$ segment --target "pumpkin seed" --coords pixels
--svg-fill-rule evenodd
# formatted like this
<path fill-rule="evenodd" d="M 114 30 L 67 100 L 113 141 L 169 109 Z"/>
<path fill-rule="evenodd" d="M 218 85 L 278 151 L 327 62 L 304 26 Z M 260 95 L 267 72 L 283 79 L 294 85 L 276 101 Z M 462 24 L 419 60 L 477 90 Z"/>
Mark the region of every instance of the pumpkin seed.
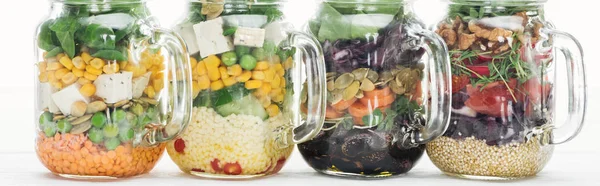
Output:
<path fill-rule="evenodd" d="M 404 94 L 406 91 L 406 89 L 404 87 L 400 86 L 395 83 L 390 83 L 390 87 L 393 92 L 400 95 Z"/>
<path fill-rule="evenodd" d="M 343 98 L 343 94 L 341 90 L 336 90 L 331 93 L 332 95 L 332 105 L 335 104 L 339 103 Z"/>
<path fill-rule="evenodd" d="M 107 108 L 107 104 L 102 101 L 97 101 L 90 103 L 87 107 L 86 114 L 92 114 L 101 111 L 105 110 Z"/>
<path fill-rule="evenodd" d="M 367 76 L 366 74 L 366 78 L 370 80 L 372 82 L 376 82 L 379 78 L 379 74 L 376 72 L 372 70 L 369 70 Z"/>
<path fill-rule="evenodd" d="M 86 121 L 90 120 L 92 118 L 93 114 L 86 114 L 86 115 L 79 117 L 78 117 L 70 123 L 73 125 L 78 125 L 84 123 Z"/>
<path fill-rule="evenodd" d="M 335 81 L 333 80 L 331 80 L 327 82 L 327 89 L 328 91 L 332 91 L 335 90 Z"/>
<path fill-rule="evenodd" d="M 157 105 L 158 103 L 158 101 L 154 99 L 145 97 L 141 97 L 143 98 L 140 98 L 140 100 L 146 103 L 153 105 Z"/>
<path fill-rule="evenodd" d="M 361 81 L 365 78 L 366 78 L 368 73 L 369 73 L 370 70 L 367 68 L 360 68 L 355 70 L 351 73 L 354 75 L 355 79 L 356 80 Z"/>
<path fill-rule="evenodd" d="M 336 78 L 334 77 L 338 74 L 335 72 L 328 72 L 327 74 L 326 72 L 326 76 L 329 80 L 329 78 Z"/>
<path fill-rule="evenodd" d="M 386 83 L 394 79 L 395 78 L 393 74 L 389 71 L 386 71 L 382 72 L 382 74 L 379 79 L 379 81 Z"/>
<path fill-rule="evenodd" d="M 202 9 L 201 10 L 201 14 L 206 15 L 207 15 L 207 19 L 211 20 L 217 17 L 224 11 L 224 7 L 223 0 L 217 0 L 210 3 L 203 3 Z"/>
<path fill-rule="evenodd" d="M 371 91 L 375 89 L 375 84 L 374 86 L 373 82 L 368 79 L 364 79 L 361 84 L 360 86 L 360 90 L 367 91 Z"/>
<path fill-rule="evenodd" d="M 66 118 L 66 116 L 62 115 L 56 115 L 53 117 L 53 121 L 56 121 Z"/>
<path fill-rule="evenodd" d="M 74 125 L 70 132 L 72 134 L 81 134 L 85 132 L 91 128 L 91 126 L 92 126 L 90 121 L 86 121 L 77 125 Z"/>
<path fill-rule="evenodd" d="M 71 116 L 72 117 L 67 117 L 67 119 L 66 120 L 70 122 L 78 118 L 79 117 L 75 117 Z"/>
<path fill-rule="evenodd" d="M 138 103 L 134 104 L 131 110 L 133 113 L 139 116 L 140 116 L 144 113 L 144 109 L 142 105 Z"/>
<path fill-rule="evenodd" d="M 113 105 L 115 108 L 124 106 L 125 105 L 129 103 L 129 100 L 123 100 L 121 101 L 120 101 L 116 103 Z"/>
<path fill-rule="evenodd" d="M 130 102 L 130 103 L 127 104 L 121 107 L 123 109 L 128 109 L 129 108 L 134 104 Z"/>
<path fill-rule="evenodd" d="M 354 96 L 359 99 L 360 99 L 364 97 L 364 91 L 360 91 Z"/>
<path fill-rule="evenodd" d="M 351 85 L 346 88 L 343 93 L 343 99 L 346 100 L 350 100 L 355 97 L 358 92 L 360 88 L 360 84 L 359 81 L 355 81 L 351 83 Z"/>
<path fill-rule="evenodd" d="M 354 79 L 354 75 L 350 73 L 345 73 L 338 77 L 335 81 L 335 88 L 338 89 L 344 89 L 351 85 L 353 83 Z"/>

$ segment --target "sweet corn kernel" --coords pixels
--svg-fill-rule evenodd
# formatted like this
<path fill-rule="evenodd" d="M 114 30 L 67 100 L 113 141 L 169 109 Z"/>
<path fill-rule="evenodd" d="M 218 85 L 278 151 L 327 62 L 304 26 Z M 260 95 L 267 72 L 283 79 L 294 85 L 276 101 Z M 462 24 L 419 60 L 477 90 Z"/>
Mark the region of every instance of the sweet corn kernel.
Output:
<path fill-rule="evenodd" d="M 83 76 L 84 78 L 89 80 L 91 81 L 95 81 L 98 77 L 99 76 L 90 73 L 86 71 L 85 73 L 84 71 L 84 76 Z"/>
<path fill-rule="evenodd" d="M 76 82 L 78 78 L 71 72 L 70 72 L 66 74 L 61 78 L 61 80 L 65 86 L 71 85 L 72 84 Z"/>
<path fill-rule="evenodd" d="M 279 115 L 279 107 L 275 104 L 271 104 L 271 105 L 267 107 L 267 113 L 268 113 L 270 117 L 274 117 L 278 115 Z"/>
<path fill-rule="evenodd" d="M 262 96 L 258 97 L 258 99 L 259 101 L 263 107 L 263 108 L 267 108 L 270 104 L 271 106 L 271 98 L 268 96 Z"/>
<path fill-rule="evenodd" d="M 67 55 L 63 53 L 60 53 L 55 56 L 57 60 L 59 60 L 63 57 Z"/>
<path fill-rule="evenodd" d="M 262 71 L 253 71 L 252 74 L 252 79 L 255 80 L 264 80 L 265 78 L 265 73 Z"/>
<path fill-rule="evenodd" d="M 236 80 L 239 82 L 246 82 L 251 78 L 252 74 L 252 72 L 250 71 L 244 71 L 240 76 L 236 77 Z"/>
<path fill-rule="evenodd" d="M 199 85 L 197 81 L 193 81 L 192 83 L 192 87 L 193 93 L 192 92 L 193 98 L 196 98 L 198 94 L 199 94 L 201 90 Z"/>
<path fill-rule="evenodd" d="M 49 71 L 53 71 L 64 68 L 64 67 L 61 63 L 57 62 L 49 62 L 47 65 L 46 70 Z"/>
<path fill-rule="evenodd" d="M 219 67 L 221 63 L 221 61 L 218 57 L 214 55 L 211 55 L 207 57 L 207 58 L 203 60 L 206 64 L 207 69 L 209 67 Z"/>
<path fill-rule="evenodd" d="M 78 56 L 74 58 L 73 57 L 72 61 L 74 68 L 82 70 L 85 69 L 86 65 L 82 58 Z"/>
<path fill-rule="evenodd" d="M 207 67 L 204 61 L 200 61 L 196 66 L 196 69 L 197 75 L 203 75 L 207 74 Z"/>
<path fill-rule="evenodd" d="M 220 90 L 220 89 L 224 88 L 224 84 L 222 80 L 217 80 L 219 81 L 215 81 L 211 83 L 211 90 L 216 91 Z"/>
<path fill-rule="evenodd" d="M 274 56 L 270 56 L 268 59 L 269 62 L 271 62 L 271 64 L 280 64 L 281 62 L 280 57 L 276 55 L 272 55 Z"/>
<path fill-rule="evenodd" d="M 292 58 L 291 57 L 287 57 L 289 58 L 284 62 L 284 65 L 283 65 L 286 70 L 292 68 L 294 64 L 292 63 L 294 63 Z"/>
<path fill-rule="evenodd" d="M 152 86 L 147 86 L 144 91 L 145 94 L 150 98 L 154 98 L 156 92 L 155 91 L 154 87 Z"/>
<path fill-rule="evenodd" d="M 256 89 L 261 87 L 263 83 L 262 81 L 258 80 L 250 80 L 246 82 L 245 83 L 245 88 L 248 89 Z"/>
<path fill-rule="evenodd" d="M 208 77 L 209 77 L 211 81 L 216 81 L 220 79 L 221 77 L 220 70 L 217 68 L 219 67 L 207 66 L 208 73 Z"/>
<path fill-rule="evenodd" d="M 79 91 L 83 96 L 89 97 L 95 94 L 96 90 L 96 88 L 94 84 L 88 83 L 90 84 L 86 84 L 82 85 Z"/>
<path fill-rule="evenodd" d="M 102 74 L 102 70 L 97 69 L 91 65 L 87 65 L 89 66 L 86 66 L 86 72 L 87 72 L 94 75 L 98 76 Z"/>
<path fill-rule="evenodd" d="M 164 87 L 164 82 L 161 80 L 153 80 L 153 83 L 152 84 L 155 90 L 159 91 L 163 89 Z"/>
<path fill-rule="evenodd" d="M 157 65 L 164 62 L 164 58 L 160 55 L 155 55 L 152 59 L 152 65 Z"/>
<path fill-rule="evenodd" d="M 234 65 L 233 65 L 227 68 L 227 74 L 232 76 L 236 77 L 242 74 L 243 70 L 240 65 L 236 64 Z"/>
<path fill-rule="evenodd" d="M 133 75 L 132 74 L 133 78 L 136 78 L 142 76 L 147 73 L 147 69 L 143 66 L 138 66 L 138 67 L 133 70 L 135 71 L 132 71 Z"/>
<path fill-rule="evenodd" d="M 90 62 L 93 58 L 89 53 L 85 52 L 84 51 L 81 55 L 81 57 L 86 64 L 87 65 L 89 65 Z"/>
<path fill-rule="evenodd" d="M 279 95 L 272 98 L 274 102 L 281 103 L 282 103 L 284 99 L 284 95 L 282 94 Z"/>
<path fill-rule="evenodd" d="M 55 75 L 56 79 L 60 79 L 66 74 L 70 72 L 70 70 L 66 69 L 58 69 L 60 70 L 56 70 L 54 73 L 54 77 Z"/>
<path fill-rule="evenodd" d="M 219 72 L 221 76 L 221 79 L 224 80 L 228 78 L 229 78 L 229 76 L 227 72 L 227 68 L 225 66 L 221 66 L 220 68 L 219 66 Z"/>
<path fill-rule="evenodd" d="M 208 76 L 206 75 L 202 75 L 204 76 L 199 76 L 198 81 L 199 88 L 202 90 L 206 90 L 206 89 L 210 88 L 211 84 L 211 82 Z"/>
<path fill-rule="evenodd" d="M 155 80 L 162 81 L 164 78 L 164 72 L 160 71 L 161 72 L 153 72 L 151 76 L 153 80 Z"/>
<path fill-rule="evenodd" d="M 271 69 L 269 69 L 265 71 L 264 70 L 265 77 L 264 81 L 269 83 L 273 81 L 274 77 L 276 77 L 276 75 L 274 70 L 270 68 Z"/>
<path fill-rule="evenodd" d="M 122 68 L 127 66 L 128 65 L 128 61 L 121 61 L 119 62 L 118 63 L 119 67 Z"/>
<path fill-rule="evenodd" d="M 40 62 L 36 65 L 38 66 L 38 71 L 41 72 L 45 72 L 47 71 L 47 67 L 48 63 L 46 62 Z"/>
<path fill-rule="evenodd" d="M 140 64 L 146 68 L 146 69 L 151 68 L 153 64 L 152 63 L 152 58 L 144 58 L 146 59 L 142 59 L 140 62 Z"/>
<path fill-rule="evenodd" d="M 49 83 L 50 82 L 56 81 L 58 80 L 55 76 L 55 71 L 48 71 L 46 72 L 47 74 Z"/>
<path fill-rule="evenodd" d="M 281 88 L 285 88 L 286 86 L 286 82 L 285 78 L 281 78 L 280 88 L 281 86 Z"/>
<path fill-rule="evenodd" d="M 281 69 L 283 70 L 284 69 L 282 64 L 278 63 L 279 64 L 275 64 L 274 63 L 273 68 L 277 71 Z"/>
<path fill-rule="evenodd" d="M 81 85 L 90 84 L 93 82 L 89 80 L 84 77 L 80 77 L 77 81 L 78 84 Z"/>
<path fill-rule="evenodd" d="M 282 69 L 278 69 L 276 70 L 276 74 L 279 76 L 284 76 L 285 75 L 285 71 L 282 67 Z"/>
<path fill-rule="evenodd" d="M 72 72 L 75 76 L 79 78 L 79 77 L 83 77 L 84 72 L 86 71 L 82 70 L 79 69 L 75 68 L 74 68 L 72 71 Z"/>
<path fill-rule="evenodd" d="M 237 83 L 236 78 L 234 77 L 228 77 L 230 78 L 223 79 L 223 82 L 226 87 L 232 86 L 233 85 Z"/>
<path fill-rule="evenodd" d="M 72 69 L 74 65 L 73 64 L 71 58 L 70 60 L 68 56 L 64 56 L 60 58 L 59 62 L 66 68 L 70 70 Z"/>
<path fill-rule="evenodd" d="M 262 62 L 258 62 L 254 70 L 267 70 L 270 66 L 268 62 L 266 61 L 260 61 Z"/>
<path fill-rule="evenodd" d="M 119 72 L 120 68 L 119 70 L 119 65 L 116 63 L 109 63 L 109 64 L 104 66 L 103 68 L 103 72 L 107 74 L 113 74 Z"/>
<path fill-rule="evenodd" d="M 63 86 L 62 82 L 58 81 L 54 81 L 50 83 L 52 84 L 51 85 L 57 89 L 59 89 L 59 90 L 63 88 Z"/>
<path fill-rule="evenodd" d="M 194 57 L 191 57 L 189 58 L 190 62 L 190 68 L 193 68 L 191 69 L 195 68 L 198 62 L 197 61 Z"/>
<path fill-rule="evenodd" d="M 271 92 L 272 88 L 271 84 L 269 83 L 263 83 L 263 84 L 259 90 L 258 90 L 261 94 L 262 95 L 267 95 Z"/>
<path fill-rule="evenodd" d="M 48 73 L 46 72 L 41 72 L 38 76 L 38 78 L 41 83 L 45 83 L 48 82 Z"/>
<path fill-rule="evenodd" d="M 280 87 L 282 77 L 281 79 L 279 76 L 275 76 L 273 79 L 273 81 L 271 81 L 271 86 L 275 88 L 276 87 Z"/>
<path fill-rule="evenodd" d="M 270 97 L 275 97 L 281 94 L 282 94 L 282 89 L 280 88 L 272 88 L 271 92 L 269 94 Z"/>
<path fill-rule="evenodd" d="M 99 58 L 94 58 L 94 59 L 90 61 L 90 65 L 95 68 L 98 69 L 102 69 L 106 64 L 107 63 L 103 60 Z"/>

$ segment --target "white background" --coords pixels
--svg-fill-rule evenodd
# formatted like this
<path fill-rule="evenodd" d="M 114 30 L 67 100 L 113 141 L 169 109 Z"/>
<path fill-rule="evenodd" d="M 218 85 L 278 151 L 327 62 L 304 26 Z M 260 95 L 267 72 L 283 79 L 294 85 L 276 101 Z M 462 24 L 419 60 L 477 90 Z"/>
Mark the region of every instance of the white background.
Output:
<path fill-rule="evenodd" d="M 49 182 L 36 182 L 25 176 L 19 177 L 18 171 L 13 175 L 11 170 L 42 172 L 37 176 L 52 180 L 54 178 L 45 174 L 46 170 L 40 165 L 33 154 L 34 144 L 34 118 L 33 114 L 34 96 L 33 88 L 35 77 L 33 73 L 34 67 L 33 44 L 35 27 L 46 17 L 49 10 L 49 2 L 44 0 L 7 0 L 0 5 L 0 62 L 0 137 L 0 185 L 20 183 L 51 183 Z M 557 182 L 551 182 L 547 184 L 577 181 L 576 177 L 586 177 L 600 185 L 597 168 L 600 164 L 600 141 L 598 135 L 600 128 L 597 124 L 600 119 L 594 116 L 600 112 L 600 96 L 596 96 L 600 88 L 600 65 L 595 57 L 600 51 L 598 24 L 598 1 L 590 0 L 551 0 L 546 4 L 547 19 L 552 21 L 559 29 L 570 33 L 579 39 L 584 49 L 588 75 L 588 83 L 589 93 L 587 118 L 582 133 L 573 141 L 557 147 L 555 152 L 558 154 L 541 174 L 545 178 L 562 178 Z M 154 14 L 164 26 L 173 26 L 185 13 L 186 0 L 154 0 L 149 3 Z M 293 172 L 302 172 L 295 175 L 301 178 L 312 176 L 311 170 L 303 162 L 299 154 L 295 153 L 279 178 L 295 179 Z M 435 0 L 422 0 L 418 3 L 417 12 L 423 19 L 431 21 L 444 14 L 443 9 L 444 5 Z M 293 14 L 293 21 L 301 21 L 314 11 L 309 0 L 296 0 L 292 8 L 286 9 Z M 425 157 L 423 160 L 408 177 L 425 179 L 429 175 L 439 176 L 439 173 Z M 176 169 L 166 155 L 155 172 L 167 170 L 177 173 Z M 23 161 L 34 170 L 24 170 L 19 161 L 7 161 L 9 157 Z M 442 177 L 437 177 L 445 182 L 456 183 L 464 183 Z M 332 179 L 337 182 L 341 179 Z M 296 182 L 284 182 L 290 184 Z"/>

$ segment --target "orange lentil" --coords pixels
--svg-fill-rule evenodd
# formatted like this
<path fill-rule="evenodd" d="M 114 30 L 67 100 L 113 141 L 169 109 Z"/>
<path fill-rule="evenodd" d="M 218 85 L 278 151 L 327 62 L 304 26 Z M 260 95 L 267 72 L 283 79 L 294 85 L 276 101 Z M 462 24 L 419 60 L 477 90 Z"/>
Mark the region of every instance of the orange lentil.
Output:
<path fill-rule="evenodd" d="M 107 154 L 107 155 L 109 159 L 113 159 L 117 156 L 116 155 L 115 151 L 109 151 Z"/>

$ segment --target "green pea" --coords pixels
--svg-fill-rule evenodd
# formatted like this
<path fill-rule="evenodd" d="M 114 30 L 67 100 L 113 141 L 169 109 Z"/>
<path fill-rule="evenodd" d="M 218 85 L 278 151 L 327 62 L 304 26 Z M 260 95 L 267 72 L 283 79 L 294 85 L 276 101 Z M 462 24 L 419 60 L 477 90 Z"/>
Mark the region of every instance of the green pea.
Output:
<path fill-rule="evenodd" d="M 124 142 L 130 141 L 133 138 L 134 134 L 134 130 L 132 129 L 122 129 L 124 130 L 120 130 L 119 135 L 119 139 Z"/>
<path fill-rule="evenodd" d="M 248 70 L 252 70 L 256 67 L 257 63 L 257 61 L 253 56 L 249 55 L 245 55 L 241 57 L 240 64 L 242 68 Z"/>
<path fill-rule="evenodd" d="M 70 122 L 65 119 L 61 119 L 63 120 L 59 120 L 57 124 L 58 131 L 63 134 L 70 132 L 73 126 L 72 126 Z"/>
<path fill-rule="evenodd" d="M 153 121 L 152 118 L 151 118 L 148 116 L 143 116 L 143 119 L 141 121 L 142 126 L 143 126 L 152 122 Z"/>
<path fill-rule="evenodd" d="M 54 135 L 55 135 L 57 131 L 55 126 L 48 126 L 48 125 L 44 128 L 44 132 L 47 138 L 48 137 L 54 137 Z"/>
<path fill-rule="evenodd" d="M 227 66 L 231 66 L 237 63 L 237 56 L 235 52 L 227 52 L 223 54 L 222 53 L 221 59 L 223 63 Z"/>
<path fill-rule="evenodd" d="M 143 106 L 141 104 L 137 104 L 137 103 L 133 105 L 131 111 L 135 114 L 139 116 L 141 116 L 143 114 L 144 110 Z"/>
<path fill-rule="evenodd" d="M 50 122 L 52 121 L 53 117 L 53 115 L 49 112 L 44 112 L 44 113 L 40 115 L 39 120 L 39 124 L 43 126 L 45 123 Z"/>
<path fill-rule="evenodd" d="M 117 125 L 113 124 L 107 124 L 103 129 L 104 135 L 106 138 L 110 138 L 115 137 L 119 134 L 119 129 Z"/>
<path fill-rule="evenodd" d="M 270 41 L 265 41 L 264 45 L 263 43 L 263 48 L 267 56 L 271 56 L 276 54 L 277 52 L 277 47 L 274 42 Z"/>
<path fill-rule="evenodd" d="M 91 120 L 92 125 L 97 128 L 100 129 L 106 124 L 107 120 L 107 119 L 104 113 L 100 112 L 96 112 L 93 116 Z"/>
<path fill-rule="evenodd" d="M 257 59 L 255 60 L 262 61 L 266 58 L 266 53 L 264 49 L 262 48 L 257 48 L 253 50 L 252 55 Z"/>
<path fill-rule="evenodd" d="M 244 46 L 237 46 L 236 45 L 235 50 L 237 56 L 242 56 L 248 54 L 250 54 L 250 47 Z"/>
<path fill-rule="evenodd" d="M 120 109 L 116 109 L 111 115 L 113 122 L 114 123 L 119 123 L 125 119 L 126 117 L 126 112 L 124 110 Z"/>
<path fill-rule="evenodd" d="M 280 58 L 281 62 L 282 62 L 286 61 L 288 57 L 286 52 L 282 50 L 281 50 L 277 52 L 277 54 Z"/>
<path fill-rule="evenodd" d="M 117 138 L 108 138 L 108 140 L 107 138 L 105 142 L 104 140 L 104 146 L 105 146 L 107 150 L 113 150 L 117 148 L 121 143 L 121 141 Z"/>
<path fill-rule="evenodd" d="M 88 137 L 93 143 L 97 144 L 101 143 L 104 139 L 104 135 L 103 134 L 102 129 L 96 128 L 91 128 L 88 132 Z"/>
<path fill-rule="evenodd" d="M 120 127 L 123 127 L 130 128 L 136 124 L 137 124 L 137 116 L 133 113 L 129 112 L 128 111 L 126 115 L 126 119 L 125 121 L 121 123 Z"/>

